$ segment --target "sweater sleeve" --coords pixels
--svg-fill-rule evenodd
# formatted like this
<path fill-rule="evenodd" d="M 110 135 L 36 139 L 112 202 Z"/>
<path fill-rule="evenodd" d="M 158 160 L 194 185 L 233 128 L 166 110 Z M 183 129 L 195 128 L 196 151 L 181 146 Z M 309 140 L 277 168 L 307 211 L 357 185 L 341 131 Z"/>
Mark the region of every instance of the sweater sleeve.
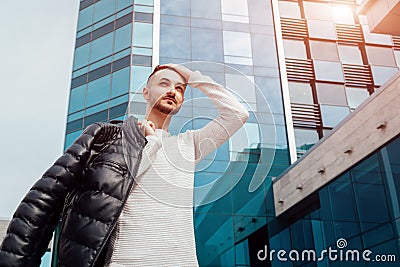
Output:
<path fill-rule="evenodd" d="M 43 175 L 33 186 L 25 196 L 17 208 L 9 225 L 6 234 L 0 247 L 0 266 L 39 266 L 41 261 L 41 256 L 45 253 L 53 232 L 59 221 L 66 196 L 80 181 L 81 175 L 91 154 L 91 150 L 95 142 L 102 142 L 114 134 L 113 127 L 106 129 L 102 123 L 96 123 L 87 127 L 82 134 L 66 151 Z"/>
<path fill-rule="evenodd" d="M 203 92 L 206 96 L 210 98 L 217 109 L 219 114 L 218 116 L 202 128 L 197 130 L 192 131 L 195 149 L 195 157 L 196 163 L 222 144 L 244 125 L 249 116 L 248 112 L 242 104 L 226 89 L 207 76 L 202 75 L 199 71 L 194 71 L 190 77 L 188 82 L 191 86 L 196 88 Z"/>

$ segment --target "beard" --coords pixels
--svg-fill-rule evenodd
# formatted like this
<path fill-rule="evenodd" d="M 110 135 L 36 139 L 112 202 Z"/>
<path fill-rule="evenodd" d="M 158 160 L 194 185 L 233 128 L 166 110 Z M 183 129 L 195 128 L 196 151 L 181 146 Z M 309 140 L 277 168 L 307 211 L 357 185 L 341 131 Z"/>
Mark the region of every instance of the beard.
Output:
<path fill-rule="evenodd" d="M 175 115 L 180 110 L 181 106 L 178 106 L 174 107 L 168 104 L 161 103 L 163 99 L 159 99 L 154 105 L 153 108 L 164 114 L 169 115 Z"/>

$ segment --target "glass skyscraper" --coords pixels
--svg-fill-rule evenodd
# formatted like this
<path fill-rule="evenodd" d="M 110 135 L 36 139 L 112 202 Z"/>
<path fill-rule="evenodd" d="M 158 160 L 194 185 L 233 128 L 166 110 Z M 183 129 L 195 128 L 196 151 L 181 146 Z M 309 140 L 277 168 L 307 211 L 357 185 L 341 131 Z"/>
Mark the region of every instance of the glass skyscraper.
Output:
<path fill-rule="evenodd" d="M 400 37 L 370 33 L 364 16 L 357 15 L 355 0 L 319 1 L 292 0 L 288 1 L 263 0 L 84 0 L 80 3 L 65 142 L 67 148 L 91 122 L 124 119 L 126 112 L 134 112 L 140 119 L 145 113 L 145 102 L 140 93 L 148 76 L 157 64 L 182 63 L 193 69 L 198 69 L 233 91 L 250 112 L 250 117 L 243 130 L 199 164 L 195 177 L 195 199 L 194 216 L 198 259 L 200 266 L 325 266 L 329 263 L 260 261 L 256 253 L 265 246 L 290 249 L 321 249 L 327 247 L 343 236 L 356 247 L 363 248 L 376 247 L 382 250 L 389 249 L 399 257 L 397 222 L 393 209 L 392 196 L 397 189 L 390 185 L 398 183 L 396 148 L 399 140 L 393 141 L 346 172 L 300 204 L 290 216 L 275 216 L 272 181 L 282 173 L 398 71 L 400 64 Z M 216 112 L 211 103 L 200 91 L 189 87 L 185 96 L 186 104 L 173 120 L 170 129 L 173 134 L 204 126 Z M 390 178 L 387 167 L 392 165 Z M 328 266 L 343 266 L 336 262 Z"/>

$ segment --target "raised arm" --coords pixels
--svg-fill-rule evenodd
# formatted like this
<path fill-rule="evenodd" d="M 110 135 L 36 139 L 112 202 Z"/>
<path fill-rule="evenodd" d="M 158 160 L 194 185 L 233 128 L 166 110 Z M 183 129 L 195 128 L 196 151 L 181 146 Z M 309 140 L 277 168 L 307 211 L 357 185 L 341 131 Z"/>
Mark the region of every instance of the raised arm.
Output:
<path fill-rule="evenodd" d="M 221 145 L 243 126 L 249 116 L 248 112 L 242 104 L 225 88 L 217 83 L 208 76 L 203 75 L 198 71 L 192 71 L 180 65 L 175 65 L 171 64 L 171 66 L 181 74 L 187 81 L 189 85 L 202 91 L 205 95 L 211 99 L 219 114 L 218 116 L 202 128 L 197 130 L 192 130 L 195 146 L 195 158 L 197 162 Z"/>
<path fill-rule="evenodd" d="M 15 212 L 7 230 L 6 235 L 0 247 L 0 266 L 39 266 L 41 261 L 41 256 L 45 253 L 53 232 L 59 220 L 67 193 L 71 191 L 80 181 L 81 175 L 91 154 L 92 147 L 96 143 L 100 143 L 110 138 L 115 132 L 116 126 L 112 125 L 108 127 L 104 127 L 105 123 L 97 123 L 89 126 L 82 134 L 66 151 L 44 174 L 33 186 L 26 195 Z"/>

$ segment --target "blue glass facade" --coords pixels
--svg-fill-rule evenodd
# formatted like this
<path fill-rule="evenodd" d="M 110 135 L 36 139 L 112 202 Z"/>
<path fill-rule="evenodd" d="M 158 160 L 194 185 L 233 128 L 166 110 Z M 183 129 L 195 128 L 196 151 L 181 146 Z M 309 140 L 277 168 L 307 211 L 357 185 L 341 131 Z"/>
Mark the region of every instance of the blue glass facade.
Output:
<path fill-rule="evenodd" d="M 341 175 L 335 180 L 302 202 L 287 214 L 277 218 L 270 217 L 266 227 L 269 238 L 266 244 L 271 249 L 289 251 L 293 249 L 301 251 L 305 249 L 314 249 L 318 254 L 323 250 L 331 247 L 338 249 L 336 242 L 343 237 L 347 242 L 346 249 L 353 249 L 361 251 L 369 249 L 372 253 L 370 257 L 371 261 L 328 261 L 326 256 L 324 260 L 312 262 L 295 262 L 291 261 L 285 262 L 280 261 L 275 257 L 272 266 L 399 266 L 393 259 L 400 260 L 399 233 L 399 193 L 400 163 L 398 153 L 400 146 L 400 136 L 363 160 Z M 383 259 L 387 262 L 378 262 L 377 254 Z M 268 202 L 273 206 L 272 202 Z"/>
<path fill-rule="evenodd" d="M 243 130 L 200 163 L 195 176 L 194 218 L 198 260 L 201 266 L 376 266 L 371 263 L 318 262 L 260 261 L 256 253 L 267 245 L 270 249 L 315 249 L 317 252 L 334 246 L 339 238 L 346 239 L 349 248 L 371 250 L 375 254 L 392 254 L 399 258 L 398 212 L 399 164 L 395 154 L 400 143 L 398 138 L 348 171 L 291 210 L 289 214 L 276 218 L 273 204 L 272 179 L 278 176 L 290 165 L 288 141 L 285 118 L 273 12 L 271 0 L 169 0 L 165 1 L 141 0 L 83 0 L 80 8 L 66 132 L 65 147 L 69 146 L 85 127 L 96 121 L 123 119 L 130 101 L 131 110 L 140 117 L 144 115 L 146 105 L 140 92 L 155 63 L 187 63 L 190 68 L 199 70 L 234 92 L 251 114 Z M 353 110 L 391 75 L 400 63 L 393 60 L 396 53 L 391 37 L 371 34 L 353 13 L 348 16 L 354 5 L 345 4 L 341 17 L 336 13 L 334 4 L 327 1 L 279 1 L 284 50 L 288 68 L 288 84 L 292 109 L 306 106 L 306 114 L 311 115 L 309 105 L 318 109 L 316 124 L 305 124 L 300 120 L 295 120 L 294 132 L 299 157 Z M 170 132 L 174 134 L 204 126 L 217 113 L 211 102 L 198 90 L 188 87 L 185 94 L 185 105 L 171 123 Z M 339 34 L 344 25 L 360 25 L 361 41 L 353 40 L 344 43 Z M 370 76 L 360 81 L 350 81 L 348 69 L 352 66 L 369 66 Z M 296 60 L 301 60 L 303 73 L 308 77 L 307 66 L 311 66 L 312 80 L 290 74 L 290 68 Z M 290 18 L 297 31 L 295 37 L 285 34 L 285 23 Z M 306 19 L 306 36 L 301 36 L 302 26 Z M 155 4 L 159 4 L 159 14 L 155 14 Z M 159 26 L 155 21 L 154 16 L 160 16 Z M 159 47 L 155 54 L 154 47 Z"/>

